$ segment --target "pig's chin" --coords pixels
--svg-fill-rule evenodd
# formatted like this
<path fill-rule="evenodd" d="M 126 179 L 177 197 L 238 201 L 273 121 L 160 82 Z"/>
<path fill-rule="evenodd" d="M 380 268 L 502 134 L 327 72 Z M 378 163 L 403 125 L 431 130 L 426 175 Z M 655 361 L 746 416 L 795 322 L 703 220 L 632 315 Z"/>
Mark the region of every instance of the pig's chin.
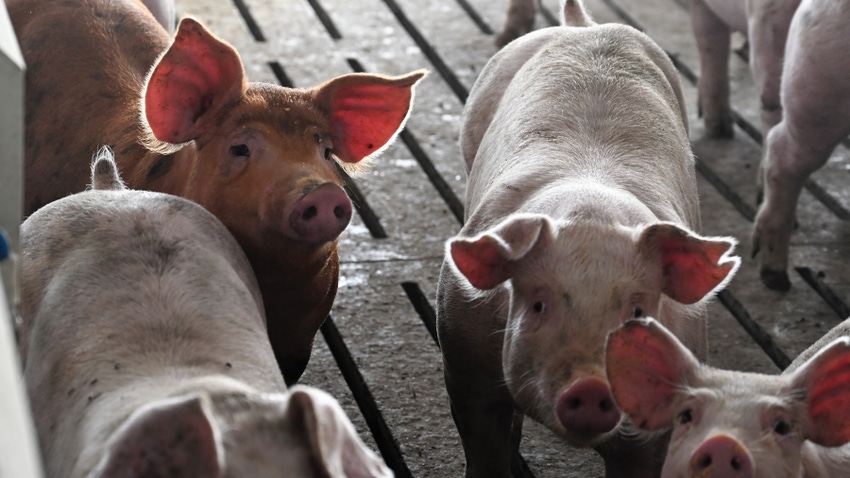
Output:
<path fill-rule="evenodd" d="M 514 390 L 511 390 L 514 400 L 527 416 L 547 427 L 573 447 L 594 448 L 618 435 L 629 434 L 629 430 L 620 430 L 629 423 L 622 414 L 618 425 L 603 433 L 595 433 L 591 432 L 583 433 L 568 429 L 559 421 L 555 404 L 558 402 L 550 397 L 545 398 L 542 396 L 532 397 L 531 394 L 514 394 Z M 509 383 L 509 389 L 513 388 Z"/>
<path fill-rule="evenodd" d="M 569 444 L 574 447 L 591 448 L 595 448 L 608 441 L 613 437 L 621 434 L 621 427 L 624 422 L 622 417 L 619 425 L 608 431 L 603 433 L 581 433 L 565 429 L 558 421 L 554 412 L 552 412 L 552 417 L 551 424 L 545 424 L 551 429 L 564 439 Z"/>

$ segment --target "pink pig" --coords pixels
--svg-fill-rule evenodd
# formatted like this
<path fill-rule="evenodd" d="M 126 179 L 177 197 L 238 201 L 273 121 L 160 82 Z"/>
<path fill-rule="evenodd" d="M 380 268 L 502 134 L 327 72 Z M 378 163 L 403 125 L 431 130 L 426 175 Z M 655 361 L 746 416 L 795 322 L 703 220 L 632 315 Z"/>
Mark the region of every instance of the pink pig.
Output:
<path fill-rule="evenodd" d="M 803 353 L 779 376 L 721 370 L 702 364 L 675 336 L 653 319 L 630 321 L 609 336 L 606 354 L 607 373 L 617 403 L 644 431 L 674 427 L 661 478 L 845 478 L 850 475 L 850 340 L 850 319 L 841 324 Z"/>
<path fill-rule="evenodd" d="M 461 142 L 469 178 L 466 199 L 466 222 L 457 237 L 449 241 L 437 293 L 438 331 L 453 416 L 464 447 L 467 477 L 509 477 L 511 455 L 517 451 L 523 414 L 527 414 L 577 446 L 596 448 L 605 460 L 608 476 L 657 476 L 666 442 L 663 436 L 646 436 L 635 440 L 612 398 L 604 372 L 605 337 L 629 318 L 657 315 L 700 357 L 705 357 L 705 302 L 734 275 L 740 260 L 730 255 L 735 239 L 701 236 L 694 163 L 688 140 L 687 121 L 676 71 L 662 50 L 645 35 L 624 25 L 594 25 L 586 16 L 580 1 L 566 1 L 564 15 L 568 25 L 534 31 L 509 44 L 489 61 L 473 88 L 462 119 Z"/>
<path fill-rule="evenodd" d="M 85 161 L 104 143 L 116 151 L 122 176 L 131 188 L 165 192 L 193 200 L 217 216 L 235 236 L 249 258 L 260 285 L 274 352 L 288 384 L 298 379 L 309 361 L 314 336 L 333 304 L 339 275 L 337 238 L 349 222 L 353 209 L 336 164 L 350 169 L 382 150 L 396 135 L 410 113 L 414 86 L 426 72 L 419 71 L 398 77 L 363 74 L 343 75 L 311 89 L 291 89 L 269 84 L 248 82 L 238 52 L 191 18 L 183 18 L 173 40 L 139 1 L 71 0 L 60 2 L 13 0 L 6 2 L 27 64 L 26 87 L 25 209 L 27 214 L 54 200 L 86 188 Z"/>
<path fill-rule="evenodd" d="M 753 255 L 758 254 L 760 275 L 763 282 L 772 289 L 787 290 L 790 286 L 787 271 L 790 240 L 794 229 L 796 206 L 805 181 L 827 162 L 836 146 L 850 134 L 850 52 L 847 47 L 850 43 L 850 1 L 803 0 L 796 12 L 790 27 L 782 74 L 781 96 L 783 107 L 782 119 L 766 136 L 764 157 L 759 173 L 759 183 L 763 191 L 763 198 L 756 217 L 752 233 Z"/>

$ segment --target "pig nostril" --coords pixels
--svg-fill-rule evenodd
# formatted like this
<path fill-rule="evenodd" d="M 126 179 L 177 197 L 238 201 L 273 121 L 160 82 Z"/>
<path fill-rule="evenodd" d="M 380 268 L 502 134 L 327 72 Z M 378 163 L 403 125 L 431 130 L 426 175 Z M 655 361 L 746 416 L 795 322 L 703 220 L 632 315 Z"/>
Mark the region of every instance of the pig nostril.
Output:
<path fill-rule="evenodd" d="M 318 212 L 316 207 L 315 206 L 311 206 L 304 210 L 303 214 L 303 218 L 306 220 L 312 219 L 313 217 L 317 216 Z"/>
<path fill-rule="evenodd" d="M 699 469 L 706 469 L 710 467 L 712 463 L 712 459 L 710 455 L 705 455 L 698 463 Z"/>
<path fill-rule="evenodd" d="M 743 468 L 743 466 L 737 457 L 736 457 L 731 460 L 731 465 L 734 470 L 739 471 Z"/>
<path fill-rule="evenodd" d="M 614 406 L 612 402 L 608 400 L 604 400 L 599 403 L 599 407 L 602 412 L 608 412 L 613 410 Z"/>
<path fill-rule="evenodd" d="M 581 400 L 577 398 L 573 398 L 567 402 L 567 407 L 571 410 L 577 410 L 581 408 L 582 404 Z"/>
<path fill-rule="evenodd" d="M 345 211 L 343 207 L 341 206 L 336 206 L 333 211 L 335 217 L 337 218 L 341 218 L 345 215 Z"/>

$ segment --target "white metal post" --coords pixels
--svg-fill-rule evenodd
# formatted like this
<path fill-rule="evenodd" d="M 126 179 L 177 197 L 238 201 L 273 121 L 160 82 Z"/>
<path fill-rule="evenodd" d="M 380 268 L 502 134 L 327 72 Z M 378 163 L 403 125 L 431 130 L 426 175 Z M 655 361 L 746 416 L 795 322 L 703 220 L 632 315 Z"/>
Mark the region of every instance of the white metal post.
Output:
<path fill-rule="evenodd" d="M 24 63 L 4 2 L 0 2 L 0 225 L 6 232 L 11 257 L 0 258 L 0 477 L 41 478 L 43 473 L 28 400 L 22 377 L 17 344 L 14 330 L 20 298 L 18 291 L 20 261 L 14 259 L 20 251 L 19 228 L 22 218 L 24 114 Z"/>

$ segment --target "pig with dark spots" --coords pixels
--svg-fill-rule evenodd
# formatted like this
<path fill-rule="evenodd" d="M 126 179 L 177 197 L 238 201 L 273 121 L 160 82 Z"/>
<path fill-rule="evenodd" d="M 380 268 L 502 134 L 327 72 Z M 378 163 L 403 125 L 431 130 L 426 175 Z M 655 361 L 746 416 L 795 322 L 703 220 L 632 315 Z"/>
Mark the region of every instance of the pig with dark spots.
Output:
<path fill-rule="evenodd" d="M 779 376 L 722 370 L 702 364 L 676 337 L 654 319 L 629 321 L 608 337 L 606 353 L 607 374 L 616 402 L 643 430 L 674 429 L 661 478 L 844 478 L 850 475 L 850 319 L 846 320 L 805 351 Z"/>
<path fill-rule="evenodd" d="M 30 215 L 21 227 L 22 259 L 21 362 L 47 477 L 87 478 L 172 476 L 206 478 L 267 477 L 391 477 L 391 471 L 361 440 L 338 403 L 323 391 L 301 385 L 286 389 L 267 336 L 260 292 L 246 256 L 222 223 L 196 203 L 169 194 L 125 189 L 109 150 L 102 150 L 93 166 L 92 189 L 54 201 Z"/>
<path fill-rule="evenodd" d="M 307 365 L 316 331 L 329 313 L 336 293 L 339 272 L 337 239 L 350 220 L 353 206 L 344 191 L 338 164 L 352 171 L 385 148 L 403 126 L 411 110 L 414 86 L 425 74 L 424 70 L 397 77 L 366 74 L 347 74 L 310 89 L 291 89 L 267 84 L 249 83 L 237 52 L 194 19 L 183 18 L 173 40 L 139 0 L 112 2 L 104 0 L 71 0 L 62 4 L 35 0 L 9 0 L 7 6 L 27 64 L 25 143 L 25 211 L 28 215 L 46 203 L 84 189 L 88 179 L 79 164 L 105 143 L 120 153 L 117 163 L 129 187 L 175 194 L 196 201 L 218 217 L 236 237 L 251 262 L 261 288 L 273 349 L 288 384 L 296 381 Z M 86 81 L 73 81 L 92 70 L 101 74 Z M 122 24 L 122 35 L 114 34 L 115 24 Z"/>
<path fill-rule="evenodd" d="M 660 317 L 699 357 L 706 357 L 705 303 L 732 278 L 741 260 L 731 255 L 735 239 L 701 236 L 694 162 L 687 135 L 687 117 L 676 70 L 663 51 L 642 33 L 623 25 L 594 25 L 577 0 L 565 2 L 566 25 L 532 32 L 507 45 L 487 63 L 473 87 L 462 117 L 461 144 L 469 178 L 466 200 L 466 221 L 458 236 L 449 241 L 437 291 L 437 325 L 452 413 L 463 444 L 468 477 L 508 477 L 518 447 L 523 417 L 528 415 L 578 447 L 593 447 L 604 457 L 607 477 L 658 477 L 667 440 L 663 433 L 647 434 L 634 429 L 616 406 L 605 375 L 604 348 L 607 335 L 628 319 L 648 315 Z"/>

